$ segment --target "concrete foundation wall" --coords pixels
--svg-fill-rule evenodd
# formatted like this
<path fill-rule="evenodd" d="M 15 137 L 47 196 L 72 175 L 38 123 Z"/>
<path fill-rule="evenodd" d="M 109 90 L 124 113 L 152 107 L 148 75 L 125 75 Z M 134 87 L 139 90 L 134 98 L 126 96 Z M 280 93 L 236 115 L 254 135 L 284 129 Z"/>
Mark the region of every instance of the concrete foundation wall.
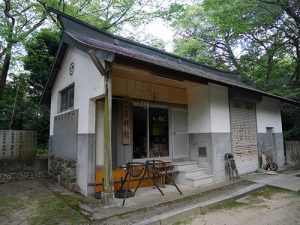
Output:
<path fill-rule="evenodd" d="M 13 172 L 22 172 L 24 171 L 29 172 L 33 172 L 44 171 L 48 169 L 48 159 L 46 158 L 38 158 L 40 159 L 35 159 L 31 162 L 27 162 L 17 159 L 0 159 L 0 173 Z"/>
<path fill-rule="evenodd" d="M 77 146 L 77 141 L 78 119 L 78 110 L 74 110 L 59 115 L 54 117 L 54 134 L 51 138 L 50 146 L 50 154 L 63 158 L 76 160 L 77 158 L 76 152 Z"/>
<path fill-rule="evenodd" d="M 224 157 L 225 153 L 231 153 L 232 149 L 231 140 L 231 133 L 229 132 L 227 133 L 213 133 L 211 134 L 212 138 L 212 164 L 214 179 L 215 181 L 224 180 L 225 180 L 227 176 L 226 171 L 226 167 Z"/>
<path fill-rule="evenodd" d="M 279 166 L 283 166 L 283 165 L 285 161 L 284 151 L 284 147 L 283 134 L 281 133 L 273 133 L 274 149 L 272 153 L 274 158 L 274 160 L 278 165 Z M 262 162 L 262 152 L 268 150 L 267 135 L 267 133 L 258 133 L 258 150 L 259 164 L 261 168 Z"/>
<path fill-rule="evenodd" d="M 67 185 L 71 184 L 76 183 L 76 187 L 75 190 L 82 194 L 86 196 L 94 194 L 94 186 L 88 186 L 88 183 L 95 183 L 95 165 L 96 161 L 95 152 L 95 134 L 76 134 L 76 153 L 74 157 L 66 157 L 65 151 L 62 152 L 55 150 L 55 138 L 52 136 L 50 136 L 49 145 L 49 158 L 48 169 L 49 173 L 54 180 L 66 187 L 71 188 Z M 74 179 L 69 179 L 66 172 L 64 172 L 64 169 L 67 169 L 66 166 L 60 166 L 60 164 L 67 165 L 69 161 L 71 162 L 75 162 L 75 174 Z M 73 172 L 70 173 L 73 174 Z"/>
<path fill-rule="evenodd" d="M 90 195 L 94 193 L 94 187 L 92 186 L 88 187 L 88 183 L 94 183 L 95 181 L 95 134 L 78 134 L 77 141 L 77 166 L 76 170 L 77 176 L 77 191 L 86 196 Z"/>
<path fill-rule="evenodd" d="M 199 134 L 191 133 L 193 134 L 189 134 L 189 143 L 190 155 L 190 159 L 193 161 L 199 162 L 200 167 L 206 168 L 206 169 L 208 173 L 212 173 L 212 134 L 210 133 L 197 133 Z M 199 147 L 205 147 L 206 149 L 206 153 L 207 153 L 206 157 L 199 157 Z"/>

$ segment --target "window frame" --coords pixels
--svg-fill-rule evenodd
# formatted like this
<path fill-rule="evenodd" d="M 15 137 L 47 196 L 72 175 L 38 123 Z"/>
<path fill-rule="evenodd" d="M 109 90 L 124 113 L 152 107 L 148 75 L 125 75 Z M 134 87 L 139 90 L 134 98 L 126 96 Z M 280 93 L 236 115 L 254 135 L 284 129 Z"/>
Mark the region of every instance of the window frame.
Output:
<path fill-rule="evenodd" d="M 171 146 L 171 132 L 170 128 L 171 124 L 170 118 L 170 107 L 166 105 L 151 103 L 146 103 L 145 105 L 138 102 L 134 102 L 132 105 L 133 108 L 134 106 L 141 107 L 145 107 L 147 116 L 147 150 L 146 148 L 147 153 L 147 157 L 145 158 L 134 158 L 133 155 L 133 151 L 132 154 L 132 160 L 135 162 L 145 162 L 146 160 L 153 159 L 158 159 L 166 161 L 170 160 L 172 156 Z M 149 124 L 149 114 L 150 108 L 156 108 L 163 109 L 167 109 L 168 113 L 168 151 L 169 155 L 167 156 L 154 157 L 150 157 L 150 145 Z"/>
<path fill-rule="evenodd" d="M 61 112 L 59 113 L 67 111 L 71 109 L 74 109 L 75 90 L 75 84 L 73 83 L 71 84 L 59 91 L 59 107 L 58 105 L 59 110 L 57 111 Z M 63 94 L 66 93 L 67 93 L 67 104 L 66 108 L 63 108 Z M 71 99 L 70 96 L 70 90 L 73 89 L 73 100 L 72 105 L 70 100 Z"/>

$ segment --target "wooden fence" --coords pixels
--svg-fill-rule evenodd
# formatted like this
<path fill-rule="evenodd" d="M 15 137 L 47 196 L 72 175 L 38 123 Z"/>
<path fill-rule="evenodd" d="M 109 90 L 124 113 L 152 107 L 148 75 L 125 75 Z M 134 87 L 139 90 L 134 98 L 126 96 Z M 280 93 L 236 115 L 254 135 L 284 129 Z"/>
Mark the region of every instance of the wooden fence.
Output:
<path fill-rule="evenodd" d="M 18 130 L 0 130 L 0 160 L 3 159 L 12 159 L 29 160 L 34 159 L 36 152 L 37 142 L 37 138 L 36 131 Z"/>
<path fill-rule="evenodd" d="M 286 156 L 286 160 L 287 162 L 296 163 L 296 164 L 300 165 L 300 141 L 285 141 Z"/>

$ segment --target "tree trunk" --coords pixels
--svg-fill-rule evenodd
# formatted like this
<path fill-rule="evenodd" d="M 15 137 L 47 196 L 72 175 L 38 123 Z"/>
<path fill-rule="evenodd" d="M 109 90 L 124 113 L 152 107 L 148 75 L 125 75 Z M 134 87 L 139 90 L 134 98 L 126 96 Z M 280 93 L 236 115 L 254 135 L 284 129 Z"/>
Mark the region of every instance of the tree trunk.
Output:
<path fill-rule="evenodd" d="M 7 50 L 4 58 L 2 70 L 0 72 L 0 97 L 2 96 L 6 82 L 9 69 L 10 65 L 11 57 L 11 52 L 13 44 L 11 43 L 9 43 L 7 47 Z"/>
<path fill-rule="evenodd" d="M 267 70 L 266 75 L 265 82 L 268 83 L 269 83 L 272 72 L 273 66 L 273 54 L 268 54 Z"/>
<path fill-rule="evenodd" d="M 227 50 L 227 54 L 228 52 L 229 59 L 232 63 L 238 72 L 240 73 L 242 72 L 239 63 L 236 58 L 232 50 L 230 43 L 230 35 L 225 35 L 225 47 Z"/>
<path fill-rule="evenodd" d="M 295 84 L 300 84 L 300 47 L 299 45 L 294 47 L 296 47 L 296 56 L 295 67 L 291 82 Z"/>
<path fill-rule="evenodd" d="M 296 84 L 300 84 L 300 57 L 297 57 L 295 69 L 293 75 L 293 79 L 295 83 Z"/>

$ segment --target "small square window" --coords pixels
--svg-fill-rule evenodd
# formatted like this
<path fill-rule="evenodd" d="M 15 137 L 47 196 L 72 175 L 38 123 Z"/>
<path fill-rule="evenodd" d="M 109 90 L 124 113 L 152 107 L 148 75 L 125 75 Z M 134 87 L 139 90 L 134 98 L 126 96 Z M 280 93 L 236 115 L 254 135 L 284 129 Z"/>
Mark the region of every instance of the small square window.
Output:
<path fill-rule="evenodd" d="M 74 85 L 73 85 L 69 87 L 60 92 L 61 99 L 60 104 L 60 111 L 64 111 L 66 110 L 74 107 Z"/>

